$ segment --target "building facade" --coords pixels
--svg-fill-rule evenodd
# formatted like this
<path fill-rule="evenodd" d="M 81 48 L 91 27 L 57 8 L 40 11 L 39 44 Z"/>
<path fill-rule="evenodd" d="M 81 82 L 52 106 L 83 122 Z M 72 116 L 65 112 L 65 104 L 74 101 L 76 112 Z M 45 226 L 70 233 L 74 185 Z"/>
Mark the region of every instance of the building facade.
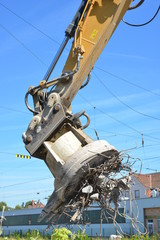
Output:
<path fill-rule="evenodd" d="M 149 231 L 147 232 L 151 235 L 155 234 L 160 233 L 160 209 L 159 205 L 160 199 L 160 173 L 158 172 L 159 173 L 141 174 L 135 174 L 132 178 L 130 191 L 125 191 L 125 195 L 129 200 L 133 202 L 133 205 L 135 205 L 135 201 L 137 203 L 140 214 L 140 219 L 142 223 L 143 221 L 144 227 Z M 133 211 L 136 212 L 136 207 L 133 206 Z M 131 211 L 130 210 L 130 215 L 132 215 Z M 143 211 L 140 210 L 143 209 Z"/>
<path fill-rule="evenodd" d="M 134 174 L 133 178 L 132 176 L 131 188 L 132 194 L 135 198 L 156 197 L 160 196 L 160 174 L 158 171 L 157 173 L 143 174 Z"/>

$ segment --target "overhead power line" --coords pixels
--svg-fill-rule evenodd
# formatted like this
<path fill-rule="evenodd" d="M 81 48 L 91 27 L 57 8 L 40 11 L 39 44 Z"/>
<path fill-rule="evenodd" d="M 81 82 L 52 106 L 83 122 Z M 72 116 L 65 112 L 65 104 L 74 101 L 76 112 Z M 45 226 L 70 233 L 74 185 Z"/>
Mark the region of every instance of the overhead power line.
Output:
<path fill-rule="evenodd" d="M 116 95 L 103 83 L 105 82 L 102 82 L 98 76 L 93 72 L 93 73 L 97 79 L 101 84 L 101 86 L 102 84 L 104 88 L 115 98 L 122 104 L 131 110 L 145 117 L 151 118 L 155 120 L 160 120 L 160 118 L 159 118 L 146 114 L 135 109 L 124 102 Z"/>
<path fill-rule="evenodd" d="M 107 74 L 108 75 L 109 75 L 122 81 L 130 85 L 143 90 L 153 95 L 160 97 L 160 94 L 154 92 L 135 83 L 133 83 L 128 80 L 117 75 L 110 72 L 99 67 L 95 66 L 95 68 Z"/>
<path fill-rule="evenodd" d="M 48 66 L 42 59 L 37 56 L 39 55 L 37 55 L 31 50 L 20 40 L 13 34 L 4 26 L 0 23 L 0 27 L 5 31 L 11 36 L 21 45 L 22 45 L 22 47 L 26 49 L 30 54 L 36 58 L 39 62 L 48 67 Z"/>
<path fill-rule="evenodd" d="M 122 125 L 124 125 L 126 127 L 139 134 L 142 136 L 142 132 L 131 126 L 122 121 L 121 121 L 115 117 L 109 114 L 98 108 L 89 101 L 83 96 L 78 92 L 78 95 L 86 102 L 92 107 L 95 109 L 95 108 L 101 113 L 104 115 L 105 115 L 110 118 L 119 123 Z M 160 138 L 154 137 L 147 134 L 143 134 L 144 136 L 155 140 L 158 141 L 156 140 L 160 141 Z"/>
<path fill-rule="evenodd" d="M 30 159 L 31 159 L 31 156 L 23 154 L 20 154 L 3 151 L 0 151 L 0 154 L 6 154 L 13 155 L 17 158 Z"/>
<path fill-rule="evenodd" d="M 0 151 L 0 154 L 4 154 L 13 155 L 17 155 L 14 153 L 4 151 Z"/>
<path fill-rule="evenodd" d="M 0 189 L 5 188 L 16 186 L 23 185 L 29 183 L 38 182 L 43 180 L 52 179 L 54 178 L 52 177 L 46 177 L 48 178 L 44 178 L 33 180 L 28 181 L 24 182 L 17 183 L 9 185 L 4 186 L 0 186 Z"/>
<path fill-rule="evenodd" d="M 14 170 L 17 169 L 22 168 L 32 164 L 38 161 L 36 160 L 33 161 L 31 160 L 25 164 L 15 167 L 9 168 L 8 167 L 6 171 L 0 172 L 0 174 L 5 174 L 11 171 L 13 171 L 14 168 Z"/>
<path fill-rule="evenodd" d="M 115 117 L 109 114 L 108 114 L 102 110 L 96 107 L 96 109 L 101 113 L 112 119 L 128 128 L 134 131 L 135 132 L 136 132 L 141 135 L 141 132 L 140 131 L 125 123 L 121 121 Z M 94 108 L 95 108 L 95 106 L 91 103 L 83 96 L 78 93 L 80 97 L 86 101 L 88 103 L 90 103 L 88 104 Z"/>
<path fill-rule="evenodd" d="M 105 137 L 105 133 L 106 134 L 112 134 L 108 136 L 108 135 L 106 136 L 108 137 L 112 137 L 117 136 L 115 137 L 120 136 L 135 138 L 135 133 L 133 134 L 134 133 L 130 133 L 126 134 L 128 133 L 124 134 L 126 133 L 114 132 L 107 131 L 97 128 L 95 129 L 99 132 L 102 132 L 104 135 Z M 90 127 L 87 128 L 94 130 L 94 128 Z"/>
<path fill-rule="evenodd" d="M 98 129 L 100 128 L 96 129 L 101 132 L 111 134 L 116 136 L 120 135 L 121 136 L 134 137 L 135 139 L 135 133 L 131 132 L 127 132 L 123 133 L 124 132 L 118 132 L 117 130 L 117 132 L 105 130 L 103 129 Z M 158 129 L 147 129 L 149 130 L 145 130 L 145 132 L 150 132 L 151 133 L 156 131 L 157 134 L 160 130 Z M 88 127 L 88 128 L 93 129 L 92 127 Z"/>
<path fill-rule="evenodd" d="M 158 172 L 158 170 L 156 169 L 149 168 L 145 168 L 146 170 Z"/>
<path fill-rule="evenodd" d="M 16 199 L 21 200 L 19 199 L 23 199 L 24 198 L 19 198 L 19 196 L 23 196 L 28 195 L 28 197 L 31 193 L 32 195 L 35 194 L 39 194 L 43 193 L 47 192 L 45 193 L 49 192 L 53 192 L 53 189 L 50 189 L 46 190 L 39 190 L 35 191 L 37 190 L 31 192 L 23 193 L 20 192 L 22 191 L 17 192 L 16 190 Z M 5 199 L 11 198 L 12 192 L 10 196 L 8 193 L 6 197 L 5 195 Z"/>
<path fill-rule="evenodd" d="M 59 45 L 61 44 L 52 37 L 47 34 L 43 31 L 41 30 L 37 27 L 22 17 L 9 8 L 5 5 L 0 2 L 0 5 L 14 15 L 20 19 L 24 22 L 29 25 L 36 30 L 42 34 L 55 43 Z"/>
<path fill-rule="evenodd" d="M 149 157 L 142 160 L 145 161 L 156 159 L 159 158 L 160 160 L 160 156 L 155 156 L 153 157 Z"/>
<path fill-rule="evenodd" d="M 0 106 L 0 109 L 2 109 L 16 112 L 26 114 L 30 114 L 30 112 L 20 111 L 22 110 L 17 110 L 15 109 L 2 106 Z"/>

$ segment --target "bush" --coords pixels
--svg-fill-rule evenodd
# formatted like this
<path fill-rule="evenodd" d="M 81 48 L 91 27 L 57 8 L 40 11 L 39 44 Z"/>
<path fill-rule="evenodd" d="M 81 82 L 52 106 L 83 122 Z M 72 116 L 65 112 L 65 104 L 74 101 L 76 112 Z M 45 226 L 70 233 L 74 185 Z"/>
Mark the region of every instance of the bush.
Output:
<path fill-rule="evenodd" d="M 128 239 L 132 240 L 130 239 L 135 240 L 160 240 L 160 235 L 158 235 L 158 234 L 153 236 L 149 236 L 147 233 L 144 237 L 144 235 L 139 236 L 137 235 L 132 235 L 132 236 L 127 238 L 127 237 L 122 238 L 122 240 L 130 240 Z"/>
<path fill-rule="evenodd" d="M 89 238 L 85 232 L 84 233 L 80 231 L 79 230 L 77 234 L 75 234 L 75 238 L 73 239 L 78 240 L 89 240 Z"/>
<path fill-rule="evenodd" d="M 73 235 L 71 231 L 65 228 L 59 228 L 55 229 L 52 231 L 51 240 L 67 240 L 72 239 L 72 235 Z"/>
<path fill-rule="evenodd" d="M 65 228 L 60 228 L 58 229 L 54 229 L 51 236 L 51 240 L 89 240 L 89 239 L 86 233 L 80 231 L 79 230 L 77 234 L 74 234 L 69 230 Z"/>

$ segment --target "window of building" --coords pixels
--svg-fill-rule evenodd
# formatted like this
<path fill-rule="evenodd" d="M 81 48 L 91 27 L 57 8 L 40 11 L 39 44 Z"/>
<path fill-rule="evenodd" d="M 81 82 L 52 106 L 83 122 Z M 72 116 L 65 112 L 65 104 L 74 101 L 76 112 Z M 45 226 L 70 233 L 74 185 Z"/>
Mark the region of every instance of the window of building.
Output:
<path fill-rule="evenodd" d="M 135 193 L 135 198 L 140 198 L 140 190 L 136 190 L 134 191 Z"/>
<path fill-rule="evenodd" d="M 154 233 L 154 223 L 152 219 L 148 219 L 147 228 L 149 235 L 150 236 L 152 236 Z"/>
<path fill-rule="evenodd" d="M 148 223 L 153 223 L 153 220 L 152 219 L 148 219 Z"/>
<path fill-rule="evenodd" d="M 129 198 L 129 191 L 127 191 L 129 190 L 125 191 L 125 197 L 128 198 Z"/>

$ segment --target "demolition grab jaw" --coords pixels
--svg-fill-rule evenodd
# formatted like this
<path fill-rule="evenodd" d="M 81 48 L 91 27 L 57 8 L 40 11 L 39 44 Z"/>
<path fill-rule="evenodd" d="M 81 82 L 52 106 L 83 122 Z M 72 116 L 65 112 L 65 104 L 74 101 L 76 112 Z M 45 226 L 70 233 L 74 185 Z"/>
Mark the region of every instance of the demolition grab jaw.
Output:
<path fill-rule="evenodd" d="M 23 136 L 26 146 L 26 148 L 32 156 L 43 159 L 53 175 L 55 179 L 54 184 L 54 191 L 43 211 L 43 213 L 40 218 L 41 220 L 47 216 L 48 221 L 59 214 L 63 213 L 63 209 L 72 199 L 81 186 L 81 183 L 88 172 L 90 167 L 95 168 L 103 164 L 109 160 L 112 160 L 112 164 L 114 164 L 114 159 L 118 157 L 118 151 L 108 143 L 105 141 L 94 141 L 85 134 L 82 129 L 86 128 L 89 124 L 90 121 L 88 116 L 83 111 L 74 115 L 64 111 L 62 104 L 61 104 L 59 95 L 55 93 L 50 93 L 47 104 L 42 112 L 34 116 L 30 123 L 26 132 Z M 80 117 L 85 116 L 87 120 L 85 126 L 81 126 Z"/>

